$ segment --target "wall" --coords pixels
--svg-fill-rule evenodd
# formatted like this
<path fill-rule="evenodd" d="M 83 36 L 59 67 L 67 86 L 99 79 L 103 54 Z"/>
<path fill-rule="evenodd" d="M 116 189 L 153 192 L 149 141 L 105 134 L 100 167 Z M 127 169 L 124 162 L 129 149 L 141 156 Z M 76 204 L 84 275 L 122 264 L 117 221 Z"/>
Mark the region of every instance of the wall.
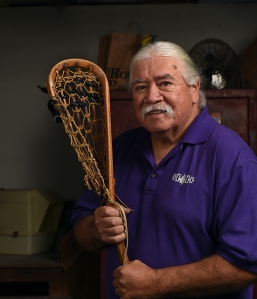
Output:
<path fill-rule="evenodd" d="M 83 172 L 74 151 L 69 144 L 69 140 L 60 125 L 54 123 L 51 115 L 47 108 L 48 96 L 40 91 L 36 86 L 45 84 L 50 69 L 58 62 L 67 58 L 82 58 L 96 62 L 98 43 L 99 37 L 109 30 L 124 31 L 131 20 L 140 23 L 142 33 L 158 34 L 158 40 L 169 40 L 179 44 L 188 51 L 198 42 L 207 38 L 215 38 L 223 40 L 239 55 L 243 50 L 255 40 L 257 33 L 257 4 L 175 4 L 173 5 L 138 5 L 47 7 L 0 8 L 0 138 L 1 142 L 0 151 L 0 188 L 43 188 L 50 189 L 66 199 L 76 199 L 82 191 L 84 185 L 83 178 Z"/>

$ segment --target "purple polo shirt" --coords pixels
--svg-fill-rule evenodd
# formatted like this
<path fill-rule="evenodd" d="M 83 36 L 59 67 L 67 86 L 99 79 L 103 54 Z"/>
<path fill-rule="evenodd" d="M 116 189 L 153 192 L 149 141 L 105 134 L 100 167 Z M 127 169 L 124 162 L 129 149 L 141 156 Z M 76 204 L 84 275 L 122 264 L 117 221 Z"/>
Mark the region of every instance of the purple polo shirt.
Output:
<path fill-rule="evenodd" d="M 137 259 L 154 268 L 160 268 L 181 265 L 195 262 L 216 253 L 235 265 L 250 271 L 257 272 L 257 236 L 255 227 L 257 226 L 257 160 L 255 155 L 239 136 L 229 129 L 219 124 L 209 116 L 205 107 L 188 129 L 180 143 L 156 166 L 152 152 L 150 134 L 143 127 L 131 130 L 122 134 L 115 139 L 113 149 L 114 153 L 115 191 L 119 198 L 134 211 L 129 213 L 127 217 L 128 223 L 129 241 L 128 256 L 131 261 Z M 94 192 L 85 190 L 75 207 L 72 219 L 73 225 L 88 214 L 92 214 L 95 208 L 100 205 L 100 200 Z M 116 247 L 111 245 L 107 247 L 106 266 L 106 299 L 118 298 L 114 293 L 112 272 L 119 264 Z M 220 298 L 247 299 L 252 298 L 252 286 L 238 292 L 206 298 Z"/>

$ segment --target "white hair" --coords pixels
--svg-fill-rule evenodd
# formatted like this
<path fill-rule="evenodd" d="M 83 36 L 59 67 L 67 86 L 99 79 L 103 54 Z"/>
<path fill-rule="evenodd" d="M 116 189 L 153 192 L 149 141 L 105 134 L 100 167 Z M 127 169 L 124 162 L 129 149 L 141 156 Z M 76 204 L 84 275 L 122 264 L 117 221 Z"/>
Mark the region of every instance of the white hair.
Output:
<path fill-rule="evenodd" d="M 173 43 L 169 42 L 157 41 L 159 42 L 150 43 L 140 49 L 134 56 L 131 61 L 130 67 L 130 71 L 129 86 L 131 86 L 131 83 L 134 65 L 139 61 L 147 59 L 151 57 L 156 56 L 171 57 L 177 59 L 182 63 L 183 71 L 182 75 L 187 85 L 190 86 L 197 83 L 198 81 L 202 82 L 203 78 L 201 77 L 201 73 L 190 57 L 184 49 L 177 45 Z M 200 87 L 198 106 L 201 110 L 206 104 L 206 98 L 204 92 Z"/>

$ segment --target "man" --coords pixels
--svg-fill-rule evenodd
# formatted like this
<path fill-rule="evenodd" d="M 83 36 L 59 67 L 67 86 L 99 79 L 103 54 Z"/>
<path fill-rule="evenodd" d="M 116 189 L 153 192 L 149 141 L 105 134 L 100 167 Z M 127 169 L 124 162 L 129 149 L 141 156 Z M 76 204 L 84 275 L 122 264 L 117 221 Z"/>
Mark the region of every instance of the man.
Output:
<path fill-rule="evenodd" d="M 253 152 L 235 133 L 219 124 L 209 116 L 205 103 L 205 97 L 200 88 L 200 75 L 186 52 L 177 45 L 167 42 L 156 42 L 143 48 L 136 54 L 131 63 L 130 80 L 136 115 L 142 127 L 121 134 L 114 142 L 115 190 L 119 198 L 134 211 L 126 210 L 129 234 L 128 255 L 130 262 L 123 266 L 119 266 L 118 256 L 114 245 L 124 240 L 125 236 L 123 221 L 118 210 L 110 207 L 100 206 L 100 199 L 93 192 L 85 191 L 75 207 L 72 220 L 79 245 L 88 250 L 99 250 L 107 246 L 106 267 L 106 298 L 222 298 L 251 299 L 253 291 L 251 286 L 257 279 L 257 235 L 256 231 L 257 211 L 257 159 Z"/>

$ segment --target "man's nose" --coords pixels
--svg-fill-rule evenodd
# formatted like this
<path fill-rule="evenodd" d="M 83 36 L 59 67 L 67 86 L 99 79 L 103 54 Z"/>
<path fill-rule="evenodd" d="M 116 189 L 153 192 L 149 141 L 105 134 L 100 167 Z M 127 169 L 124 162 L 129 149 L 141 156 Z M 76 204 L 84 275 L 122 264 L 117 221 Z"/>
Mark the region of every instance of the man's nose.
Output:
<path fill-rule="evenodd" d="M 151 103 L 152 104 L 158 102 L 162 100 L 162 97 L 159 90 L 158 86 L 155 84 L 150 84 L 147 90 L 147 94 L 146 95 L 145 100 L 147 103 Z"/>

